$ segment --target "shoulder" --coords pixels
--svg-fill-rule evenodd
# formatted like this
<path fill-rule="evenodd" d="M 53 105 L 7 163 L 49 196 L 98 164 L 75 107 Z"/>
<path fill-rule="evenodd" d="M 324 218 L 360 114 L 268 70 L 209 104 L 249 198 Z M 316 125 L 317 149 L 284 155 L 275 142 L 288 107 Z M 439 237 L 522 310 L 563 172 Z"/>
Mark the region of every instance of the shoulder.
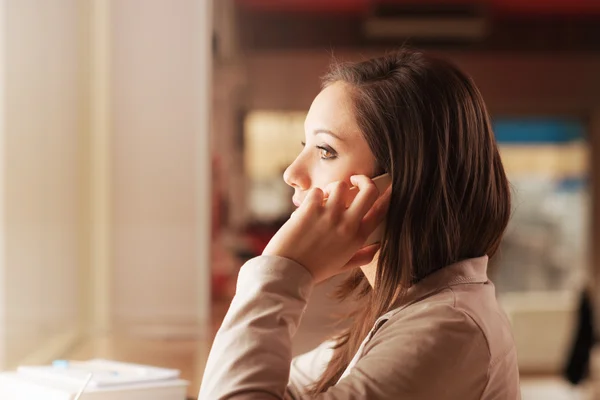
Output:
<path fill-rule="evenodd" d="M 393 310 L 386 315 L 386 322 L 382 324 L 381 329 L 401 333 L 405 328 L 413 331 L 422 329 L 435 339 L 445 339 L 449 334 L 458 335 L 462 338 L 479 341 L 482 345 L 491 359 L 501 357 L 509 350 L 514 347 L 514 341 L 509 320 L 496 299 L 494 286 L 490 281 L 479 284 L 464 284 L 447 287 L 420 299 L 410 304 Z"/>
<path fill-rule="evenodd" d="M 469 315 L 455 306 L 451 300 L 452 293 L 441 293 L 432 301 L 415 303 L 393 314 L 375 330 L 369 341 L 365 344 L 364 351 L 356 366 L 361 374 L 369 376 L 375 381 L 384 383 L 388 392 L 394 394 L 393 398 L 409 394 L 416 399 L 445 398 L 474 398 L 482 394 L 489 380 L 490 352 L 482 331 Z"/>
<path fill-rule="evenodd" d="M 456 294 L 450 289 L 445 289 L 435 295 L 389 313 L 387 320 L 381 324 L 373 338 L 374 340 L 378 333 L 384 337 L 391 335 L 402 335 L 409 334 L 414 337 L 416 332 L 427 334 L 428 341 L 452 339 L 458 341 L 478 341 L 484 348 L 488 348 L 485 334 L 469 309 L 462 307 L 456 300 Z"/>
<path fill-rule="evenodd" d="M 454 370 L 472 369 L 475 365 L 478 372 L 487 375 L 487 368 L 492 360 L 489 346 L 486 336 L 477 322 L 473 319 L 468 310 L 456 306 L 455 295 L 451 289 L 446 289 L 424 300 L 419 301 L 390 314 L 389 318 L 378 326 L 365 349 L 365 354 L 378 348 L 396 354 L 403 365 L 411 364 L 415 370 L 430 368 L 435 365 L 443 370 L 445 366 L 450 367 Z"/>

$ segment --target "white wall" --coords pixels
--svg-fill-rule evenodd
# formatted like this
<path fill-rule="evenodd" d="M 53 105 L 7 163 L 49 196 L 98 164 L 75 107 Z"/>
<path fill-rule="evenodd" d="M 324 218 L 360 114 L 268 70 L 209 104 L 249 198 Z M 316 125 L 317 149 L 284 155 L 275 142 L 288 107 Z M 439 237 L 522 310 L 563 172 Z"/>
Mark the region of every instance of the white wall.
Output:
<path fill-rule="evenodd" d="M 77 328 L 78 314 L 78 270 L 80 262 L 79 180 L 80 162 L 78 153 L 81 104 L 79 74 L 78 9 L 76 0 L 56 0 L 45 2 L 33 0 L 3 0 L 4 15 L 0 27 L 3 48 L 1 90 L 5 103 L 1 104 L 4 121 L 0 134 L 4 147 L 0 156 L 3 187 L 2 257 L 0 266 L 3 276 L 0 288 L 4 317 L 2 324 L 4 329 L 3 344 L 5 351 L 0 367 L 9 366 L 28 356 L 45 342 Z"/>
<path fill-rule="evenodd" d="M 5 241 L 6 240 L 5 217 L 5 181 L 5 161 L 0 162 L 0 369 L 6 365 L 6 337 L 7 333 L 6 322 L 6 294 L 4 288 L 6 285 L 6 264 Z M 6 0 L 0 0 L 0 88 L 5 87 L 6 78 L 5 74 L 6 70 L 6 39 L 7 35 L 6 28 Z M 6 92 L 0 89 L 0 161 L 4 160 L 6 152 L 5 143 L 6 119 Z"/>
<path fill-rule="evenodd" d="M 112 206 L 113 292 L 112 307 L 115 329 L 136 329 L 143 326 L 147 334 L 150 326 L 158 326 L 161 332 L 173 332 L 196 327 L 198 320 L 208 321 L 209 232 L 210 166 L 209 134 L 210 14 L 209 1 L 183 0 L 173 2 L 161 0 L 114 0 L 111 4 L 111 48 L 112 180 Z"/>
<path fill-rule="evenodd" d="M 183 0 L 175 2 L 160 0 L 93 0 L 88 3 L 75 0 L 0 0 L 0 370 L 24 361 L 39 362 L 56 357 L 88 326 L 94 334 L 156 324 L 165 332 L 194 332 L 208 320 L 209 299 L 210 153 L 209 149 L 211 2 L 207 0 Z"/>

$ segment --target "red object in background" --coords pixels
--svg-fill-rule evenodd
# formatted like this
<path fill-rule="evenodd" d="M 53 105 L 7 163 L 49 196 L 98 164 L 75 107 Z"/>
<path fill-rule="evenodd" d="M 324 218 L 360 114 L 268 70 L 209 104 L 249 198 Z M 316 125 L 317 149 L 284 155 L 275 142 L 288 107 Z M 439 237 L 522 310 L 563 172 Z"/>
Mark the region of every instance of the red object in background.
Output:
<path fill-rule="evenodd" d="M 248 8 L 266 11 L 277 12 L 297 12 L 320 13 L 352 14 L 353 15 L 365 13 L 369 9 L 370 5 L 369 0 L 273 0 L 238 0 L 238 4 Z"/>
<path fill-rule="evenodd" d="M 250 228 L 245 232 L 245 236 L 251 248 L 249 249 L 256 255 L 260 255 L 263 251 L 280 226 L 274 226 L 272 227 L 259 227 L 261 228 L 254 227 Z"/>
<path fill-rule="evenodd" d="M 490 6 L 493 14 L 498 15 L 529 15 L 533 16 L 552 15 L 577 16 L 600 15 L 600 0 L 490 0 L 486 1 L 462 0 L 237 0 L 238 4 L 251 9 L 261 10 L 267 12 L 285 12 L 328 13 L 357 15 L 366 14 L 373 5 L 382 3 L 393 4 L 480 4 Z"/>
<path fill-rule="evenodd" d="M 229 293 L 228 290 L 230 283 L 233 279 L 230 274 L 228 274 L 218 271 L 213 271 L 211 275 L 211 295 L 213 300 L 217 300 L 229 297 Z"/>

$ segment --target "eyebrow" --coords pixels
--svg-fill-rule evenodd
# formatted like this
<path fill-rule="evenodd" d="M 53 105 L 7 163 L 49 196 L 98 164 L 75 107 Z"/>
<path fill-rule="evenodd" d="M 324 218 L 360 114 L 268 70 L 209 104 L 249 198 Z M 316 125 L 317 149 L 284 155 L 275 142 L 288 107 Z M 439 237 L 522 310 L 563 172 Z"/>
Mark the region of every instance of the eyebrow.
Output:
<path fill-rule="evenodd" d="M 333 132 L 329 130 L 325 129 L 318 129 L 314 130 L 314 132 L 315 135 L 321 133 L 327 134 L 335 138 L 340 141 L 343 141 L 343 139 L 339 136 Z"/>

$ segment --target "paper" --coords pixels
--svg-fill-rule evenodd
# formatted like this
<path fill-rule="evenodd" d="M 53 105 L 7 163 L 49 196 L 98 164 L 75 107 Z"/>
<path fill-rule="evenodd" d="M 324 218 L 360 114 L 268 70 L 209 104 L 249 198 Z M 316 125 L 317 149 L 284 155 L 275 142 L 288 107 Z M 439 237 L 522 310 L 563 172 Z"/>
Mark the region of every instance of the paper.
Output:
<path fill-rule="evenodd" d="M 51 366 L 23 366 L 18 368 L 18 373 L 23 376 L 35 378 L 50 379 L 79 385 L 86 381 L 90 374 L 93 375 L 87 387 L 96 388 L 100 388 L 153 382 L 179 378 L 180 373 L 178 370 L 153 367 L 135 364 L 125 363 L 99 359 L 95 359 L 83 362 L 59 360 Z"/>

